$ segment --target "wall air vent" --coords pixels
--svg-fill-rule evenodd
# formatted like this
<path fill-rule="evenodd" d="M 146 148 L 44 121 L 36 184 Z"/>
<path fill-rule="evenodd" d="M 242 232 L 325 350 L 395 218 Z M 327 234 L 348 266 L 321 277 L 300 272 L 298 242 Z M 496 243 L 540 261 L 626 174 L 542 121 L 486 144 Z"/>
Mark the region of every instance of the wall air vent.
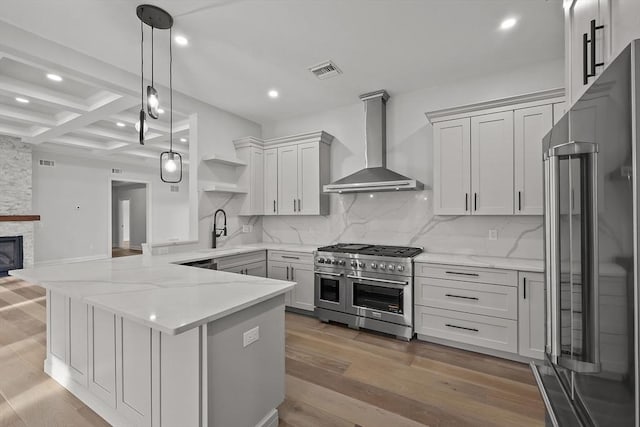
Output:
<path fill-rule="evenodd" d="M 181 188 L 177 185 L 171 185 L 170 190 L 172 192 L 179 192 L 179 188 Z"/>
<path fill-rule="evenodd" d="M 52 160 L 48 160 L 40 159 L 39 161 L 39 165 L 42 166 L 53 167 L 55 166 L 55 162 Z"/>
<path fill-rule="evenodd" d="M 123 173 L 122 169 L 116 168 L 112 168 L 112 174 L 121 174 Z"/>
<path fill-rule="evenodd" d="M 342 73 L 342 72 L 336 65 L 336 64 L 329 60 L 311 67 L 308 69 L 319 79 L 325 79 L 329 78 L 334 77 Z"/>

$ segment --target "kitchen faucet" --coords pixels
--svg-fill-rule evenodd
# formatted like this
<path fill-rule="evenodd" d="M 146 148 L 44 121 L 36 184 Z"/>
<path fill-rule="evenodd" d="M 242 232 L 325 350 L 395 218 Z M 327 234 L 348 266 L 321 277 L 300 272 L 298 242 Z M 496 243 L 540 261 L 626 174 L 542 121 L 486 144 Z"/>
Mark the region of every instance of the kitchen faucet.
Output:
<path fill-rule="evenodd" d="M 217 209 L 213 216 L 213 220 L 212 243 L 212 248 L 217 248 L 217 238 L 223 236 L 227 236 L 227 221 L 226 212 L 222 209 Z M 220 229 L 220 234 L 218 234 L 218 229 L 216 223 L 218 213 L 222 213 L 224 220 L 224 225 L 222 229 Z"/>

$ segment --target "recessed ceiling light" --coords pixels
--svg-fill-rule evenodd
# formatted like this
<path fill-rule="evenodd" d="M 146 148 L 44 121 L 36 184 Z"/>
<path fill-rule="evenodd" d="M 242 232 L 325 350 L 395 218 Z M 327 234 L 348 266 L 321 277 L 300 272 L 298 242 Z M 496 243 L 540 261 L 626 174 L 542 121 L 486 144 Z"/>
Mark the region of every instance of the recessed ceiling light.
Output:
<path fill-rule="evenodd" d="M 118 122 L 115 124 L 119 127 L 124 127 L 126 126 L 125 123 L 121 122 Z"/>
<path fill-rule="evenodd" d="M 517 19 L 512 17 L 510 18 L 504 19 L 500 25 L 500 29 L 503 30 L 505 30 L 513 28 L 516 24 L 517 23 Z"/>
<path fill-rule="evenodd" d="M 268 95 L 270 98 L 274 99 L 279 97 L 279 94 L 277 90 L 273 89 L 271 90 L 269 90 Z"/>
<path fill-rule="evenodd" d="M 31 102 L 27 99 L 22 97 L 16 97 L 15 100 L 20 103 L 26 103 L 24 104 Z"/>
<path fill-rule="evenodd" d="M 56 82 L 60 82 L 63 80 L 62 77 L 56 74 L 50 73 L 46 74 L 47 78 L 51 80 Z"/>
<path fill-rule="evenodd" d="M 174 40 L 177 44 L 181 46 L 185 46 L 189 43 L 187 38 L 184 36 L 180 35 L 176 35 L 174 38 Z"/>
<path fill-rule="evenodd" d="M 160 114 L 164 114 L 165 112 L 165 110 L 161 108 L 158 108 L 158 113 Z"/>
<path fill-rule="evenodd" d="M 181 138 L 180 137 L 180 142 L 187 142 L 187 138 L 183 138 L 185 137 Z"/>

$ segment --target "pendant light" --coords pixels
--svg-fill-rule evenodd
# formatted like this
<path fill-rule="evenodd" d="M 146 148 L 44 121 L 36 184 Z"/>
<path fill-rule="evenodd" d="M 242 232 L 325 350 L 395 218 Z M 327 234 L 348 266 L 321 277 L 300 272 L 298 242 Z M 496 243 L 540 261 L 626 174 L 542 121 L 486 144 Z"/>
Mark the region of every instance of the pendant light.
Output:
<path fill-rule="evenodd" d="M 141 22 L 141 108 L 139 116 L 139 121 L 136 125 L 136 129 L 139 133 L 140 144 L 144 144 L 144 135 L 148 128 L 144 105 L 144 57 L 143 53 L 144 39 L 144 29 L 142 23 L 146 24 L 152 28 L 152 74 L 151 85 L 147 86 L 147 107 L 146 112 L 150 118 L 158 119 L 160 106 L 158 93 L 154 85 L 154 29 L 169 30 L 169 62 L 170 131 L 169 136 L 170 150 L 160 153 L 160 176 L 162 181 L 168 183 L 179 183 L 182 179 L 182 156 L 173 150 L 173 109 L 172 100 L 173 96 L 172 81 L 172 31 L 173 19 L 171 15 L 157 6 L 145 4 L 137 6 L 136 13 Z"/>

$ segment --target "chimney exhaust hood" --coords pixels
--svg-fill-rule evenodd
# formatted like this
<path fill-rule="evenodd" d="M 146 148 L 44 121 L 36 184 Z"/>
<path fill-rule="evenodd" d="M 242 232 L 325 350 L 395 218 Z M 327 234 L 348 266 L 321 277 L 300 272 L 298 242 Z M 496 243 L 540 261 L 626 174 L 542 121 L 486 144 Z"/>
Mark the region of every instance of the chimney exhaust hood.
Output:
<path fill-rule="evenodd" d="M 407 177 L 386 168 L 386 101 L 390 98 L 385 89 L 361 95 L 360 99 L 365 103 L 365 168 L 323 187 L 325 193 L 379 192 L 386 191 L 422 190 L 424 186 L 421 182 Z"/>

